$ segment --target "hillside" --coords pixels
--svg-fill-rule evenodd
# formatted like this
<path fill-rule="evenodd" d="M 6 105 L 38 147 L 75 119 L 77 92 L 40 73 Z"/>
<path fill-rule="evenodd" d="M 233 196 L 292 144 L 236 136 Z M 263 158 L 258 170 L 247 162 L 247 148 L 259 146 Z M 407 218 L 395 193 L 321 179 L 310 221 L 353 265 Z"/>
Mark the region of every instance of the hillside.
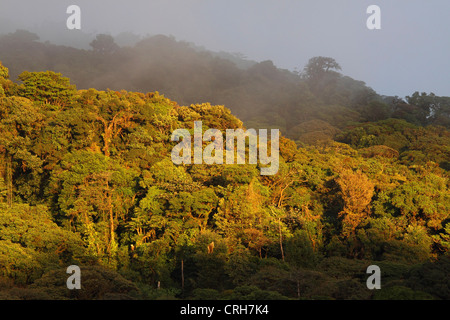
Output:
<path fill-rule="evenodd" d="M 22 71 L 41 71 L 52 70 L 70 78 L 78 89 L 121 90 L 144 92 L 158 92 L 182 105 L 208 102 L 214 105 L 224 105 L 248 127 L 255 128 L 277 127 L 287 137 L 301 144 L 309 144 L 324 140 L 334 139 L 336 134 L 358 123 L 372 122 L 391 118 L 402 119 L 417 126 L 450 126 L 450 97 L 437 97 L 432 93 L 412 92 L 409 97 L 388 97 L 376 92 L 361 81 L 348 77 L 337 62 L 328 57 L 313 57 L 306 66 L 299 66 L 300 73 L 279 69 L 270 61 L 255 62 L 244 59 L 237 54 L 215 53 L 186 42 L 162 35 L 147 37 L 124 47 L 115 43 L 124 43 L 119 36 L 115 39 L 107 35 L 99 35 L 92 41 L 90 50 L 80 49 L 40 42 L 38 35 L 21 30 L 0 37 L 0 59 L 10 70 L 11 79 L 15 80 Z"/>
<path fill-rule="evenodd" d="M 449 131 L 443 126 L 421 126 L 418 116 L 410 120 L 380 117 L 378 122 L 355 122 L 370 114 L 357 109 L 388 103 L 375 100 L 353 106 L 329 105 L 329 98 L 337 103 L 338 92 L 314 94 L 314 88 L 324 91 L 324 79 L 334 78 L 337 84 L 355 83 L 359 89 L 369 90 L 360 83 L 335 73 L 307 79 L 277 69 L 267 61 L 242 71 L 217 58 L 210 59 L 229 72 L 212 79 L 200 66 L 190 64 L 193 69 L 174 69 L 184 87 L 167 81 L 167 91 L 188 100 L 197 98 L 194 88 L 202 82 L 207 93 L 212 87 L 224 95 L 250 88 L 262 94 L 247 99 L 248 106 L 257 106 L 256 99 L 264 102 L 255 109 L 240 109 L 248 121 L 244 123 L 226 107 L 212 103 L 183 104 L 169 99 L 157 92 L 137 89 L 140 83 L 151 84 L 151 79 L 135 83 L 127 76 L 146 76 L 146 64 L 125 74 L 128 59 L 111 70 L 109 65 L 127 53 L 119 49 L 113 53 L 81 51 L 28 41 L 35 55 L 33 59 L 15 57 L 29 70 L 18 75 L 20 82 L 10 80 L 7 62 L 0 68 L 0 297 L 7 299 L 187 299 L 448 299 L 450 227 L 450 195 L 448 191 Z M 289 118 L 293 121 L 283 129 L 296 128 L 298 144 L 283 135 L 280 139 L 280 161 L 278 174 L 262 177 L 259 172 L 260 165 L 173 165 L 170 156 L 174 144 L 169 137 L 176 128 L 193 129 L 193 121 L 202 121 L 204 129 L 250 128 L 252 122 L 273 127 Z M 366 286 L 366 268 L 374 263 L 383 270 L 383 290 L 369 291 Z M 68 290 L 66 268 L 70 265 L 80 265 L 83 276 L 83 290 Z M 295 88 L 301 105 L 286 103 L 281 93 Z M 114 90 L 83 88 L 101 80 L 115 84 Z M 54 72 L 59 67 L 70 71 L 78 81 L 76 87 L 69 78 Z M 145 41 L 128 50 L 141 50 L 152 41 L 175 42 L 161 37 Z M 281 114 L 282 106 L 304 111 L 290 117 Z M 47 60 L 43 54 L 45 48 L 64 51 Z M 438 107 L 425 121 L 445 119 Z M 271 104 L 279 112 L 279 119 L 263 113 Z M 118 85 L 136 85 L 136 90 L 118 90 Z M 232 77 L 244 75 L 254 80 L 238 82 Z M 314 142 L 316 130 L 328 138 Z M 37 66 L 43 62 L 52 60 L 53 66 Z M 102 70 L 108 70 L 100 80 L 95 75 Z M 152 71 L 164 79 L 167 71 Z M 425 100 L 429 96 L 413 96 L 409 99 Z M 424 109 L 404 101 L 408 108 Z M 54 71 L 32 72 L 40 67 Z M 269 92 L 262 89 L 275 84 Z M 13 58 L 0 49 L 4 57 Z M 313 141 L 307 144 L 305 135 Z"/>

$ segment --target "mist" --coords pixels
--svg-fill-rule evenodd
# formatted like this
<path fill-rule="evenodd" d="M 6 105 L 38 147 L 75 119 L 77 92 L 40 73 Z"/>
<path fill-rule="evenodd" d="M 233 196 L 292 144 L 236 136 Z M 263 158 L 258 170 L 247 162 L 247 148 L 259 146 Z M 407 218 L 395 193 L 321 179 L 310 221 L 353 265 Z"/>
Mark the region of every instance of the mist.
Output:
<path fill-rule="evenodd" d="M 381 94 L 405 96 L 415 91 L 433 92 L 438 95 L 450 95 L 449 83 L 450 65 L 448 58 L 450 51 L 449 35 L 450 21 L 447 16 L 450 11 L 450 3 L 444 0 L 427 3 L 423 1 L 370 1 L 348 0 L 337 3 L 333 1 L 281 1 L 255 0 L 237 1 L 175 0 L 93 1 L 24 1 L 2 0 L 0 7 L 0 33 L 5 34 L 22 28 L 37 33 L 42 41 L 88 48 L 88 43 L 80 41 L 80 32 L 93 38 L 101 32 L 117 36 L 122 34 L 123 44 L 127 44 L 126 35 L 142 37 L 159 34 L 170 35 L 178 40 L 190 42 L 212 51 L 238 53 L 251 60 L 260 61 L 271 60 L 277 67 L 290 70 L 300 70 L 312 56 L 330 56 L 340 63 L 344 74 L 362 81 Z M 68 16 L 65 9 L 72 4 L 77 4 L 81 9 L 82 30 L 68 30 L 65 23 Z M 370 30 L 365 26 L 368 15 L 365 10 L 371 3 L 381 7 L 381 30 Z"/>

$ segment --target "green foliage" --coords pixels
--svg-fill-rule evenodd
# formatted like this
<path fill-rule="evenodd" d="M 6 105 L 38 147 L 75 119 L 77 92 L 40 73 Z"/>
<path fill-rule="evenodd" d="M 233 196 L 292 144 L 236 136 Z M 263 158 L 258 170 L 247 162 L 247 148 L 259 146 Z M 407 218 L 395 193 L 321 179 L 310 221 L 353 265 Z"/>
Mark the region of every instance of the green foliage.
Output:
<path fill-rule="evenodd" d="M 35 101 L 41 101 L 52 105 L 63 106 L 67 104 L 72 98 L 75 93 L 75 86 L 70 84 L 70 79 L 61 76 L 61 74 L 50 71 L 42 72 L 31 72 L 25 71 L 19 75 L 19 80 L 23 81 L 23 86 L 20 90 L 20 94 Z"/>
<path fill-rule="evenodd" d="M 136 174 L 133 170 L 124 168 L 111 159 L 102 154 L 89 151 L 79 151 L 74 153 L 70 153 L 63 159 L 59 168 L 55 169 L 55 174 L 52 178 L 53 184 L 59 188 L 52 191 L 61 193 L 57 204 L 60 211 L 69 225 L 82 234 L 87 244 L 88 250 L 92 255 L 101 258 L 106 255 L 110 257 L 117 254 L 118 244 L 116 229 L 127 217 L 128 212 L 133 204 L 133 200 Z"/>
<path fill-rule="evenodd" d="M 388 287 L 379 292 L 374 293 L 374 300 L 434 300 L 433 296 L 423 292 L 419 291 L 415 291 L 408 287 L 400 286 L 391 286 L 393 287 Z"/>
<path fill-rule="evenodd" d="M 313 247 L 311 242 L 307 235 L 307 232 L 303 230 L 298 230 L 291 238 L 286 241 L 286 260 L 291 266 L 299 268 L 310 268 L 314 267 L 317 263 L 319 258 Z"/>
<path fill-rule="evenodd" d="M 82 276 L 82 288 L 79 290 L 67 290 L 66 284 L 67 276 L 64 269 L 57 269 L 49 271 L 36 280 L 29 288 L 38 291 L 43 295 L 45 294 L 47 299 L 56 300 L 65 300 L 69 299 L 78 300 L 130 300 L 139 295 L 140 291 L 138 287 L 130 281 L 126 279 L 116 272 L 99 266 L 82 266 L 80 268 Z"/>
<path fill-rule="evenodd" d="M 409 278 L 407 280 L 407 285 L 414 290 L 425 292 L 439 299 L 448 300 L 450 296 L 450 257 L 446 255 L 433 262 L 429 261 L 421 265 L 419 265 L 411 269 Z"/>
<path fill-rule="evenodd" d="M 9 69 L 2 64 L 0 60 L 0 78 L 7 79 L 9 78 Z"/>
<path fill-rule="evenodd" d="M 403 120 L 389 119 L 377 122 L 362 124 L 349 129 L 339 134 L 336 138 L 339 141 L 347 143 L 356 148 L 366 148 L 367 152 L 369 147 L 376 148 L 390 148 L 395 150 L 399 153 L 397 157 L 403 164 L 419 164 L 424 165 L 431 161 L 440 164 L 443 168 L 450 159 L 450 138 L 448 130 L 444 128 L 431 126 L 421 127 L 413 125 Z M 391 151 L 390 156 L 395 157 L 396 153 Z"/>
<path fill-rule="evenodd" d="M 79 235 L 63 229 L 53 222 L 50 214 L 47 208 L 42 205 L 35 207 L 31 207 L 25 204 L 18 204 L 9 209 L 5 204 L 0 204 L 0 240 L 2 243 L 0 257 L 1 276 L 12 278 L 16 284 L 29 284 L 49 268 L 57 268 L 65 264 L 71 265 L 73 262 L 82 261 L 84 255 L 82 243 Z"/>
<path fill-rule="evenodd" d="M 112 36 L 105 34 L 100 34 L 96 36 L 96 37 L 90 44 L 90 45 L 95 51 L 100 53 L 103 54 L 107 53 L 111 53 L 118 49 L 118 45 L 114 42 L 114 38 Z"/>
<path fill-rule="evenodd" d="M 233 300 L 287 300 L 288 298 L 275 291 L 266 290 L 262 290 L 256 286 L 241 286 L 235 288 L 231 294 L 229 298 Z"/>
<path fill-rule="evenodd" d="M 259 95 L 257 103 L 249 97 L 243 123 L 231 109 L 209 103 L 179 105 L 156 92 L 77 90 L 68 79 L 54 72 L 23 72 L 20 86 L 8 81 L 6 68 L 1 66 L 0 130 L 0 297 L 11 299 L 303 299 L 444 299 L 448 297 L 448 284 L 445 275 L 449 244 L 450 202 L 448 188 L 449 139 L 448 128 L 435 126 L 422 127 L 419 112 L 408 122 L 398 115 L 405 104 L 437 116 L 431 123 L 444 120 L 446 101 L 432 95 L 412 95 L 407 102 L 383 100 L 362 83 L 336 73 L 339 64 L 326 60 L 305 79 L 281 72 L 268 60 L 241 72 L 218 59 L 210 67 L 222 74 L 217 87 L 231 101 L 238 98 L 244 88 L 232 87 L 235 79 L 253 79 L 246 92 Z M 282 125 L 287 135 L 280 138 L 280 161 L 278 174 L 261 177 L 257 165 L 174 165 L 170 158 L 172 146 L 171 134 L 177 127 L 192 130 L 194 121 L 201 120 L 204 127 L 223 130 L 242 128 L 248 119 L 261 128 Z M 365 287 L 366 269 L 369 264 L 381 265 L 386 291 L 374 294 Z M 64 287 L 68 264 L 79 264 L 83 269 L 83 290 L 71 293 Z M 153 42 L 174 48 L 165 53 L 182 58 L 172 40 L 161 37 L 148 39 L 135 46 L 136 51 L 156 50 Z M 112 62 L 120 48 L 101 53 L 103 60 Z M 278 117 L 253 118 L 269 110 Z M 280 88 L 293 95 L 288 98 L 280 94 Z M 186 90 L 186 99 L 199 99 Z M 193 82 L 210 83 L 194 77 Z"/>

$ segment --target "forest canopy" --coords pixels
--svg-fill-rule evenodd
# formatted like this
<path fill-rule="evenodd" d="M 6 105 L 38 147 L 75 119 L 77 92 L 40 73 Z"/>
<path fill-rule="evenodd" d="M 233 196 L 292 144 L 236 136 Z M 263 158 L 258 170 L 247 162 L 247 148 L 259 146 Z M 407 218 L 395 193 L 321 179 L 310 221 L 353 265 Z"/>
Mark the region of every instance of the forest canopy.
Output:
<path fill-rule="evenodd" d="M 165 36 L 155 36 L 128 47 L 113 46 L 111 37 L 98 37 L 89 51 L 41 43 L 29 34 L 17 33 L 0 37 L 0 298 L 10 299 L 212 299 L 450 299 L 449 278 L 450 215 L 449 170 L 450 165 L 449 98 L 416 92 L 405 98 L 380 96 L 362 82 L 340 74 L 340 65 L 330 57 L 313 57 L 300 74 L 278 69 L 269 60 L 244 67 Z M 280 128 L 280 168 L 274 176 L 260 176 L 258 165 L 173 165 L 170 156 L 173 145 L 170 135 L 177 128 L 192 129 L 194 121 L 202 121 L 204 129 L 257 128 Z M 376 263 L 383 271 L 383 290 L 373 291 L 366 288 L 366 267 Z M 67 290 L 65 269 L 71 264 L 80 265 L 83 276 L 83 290 Z"/>

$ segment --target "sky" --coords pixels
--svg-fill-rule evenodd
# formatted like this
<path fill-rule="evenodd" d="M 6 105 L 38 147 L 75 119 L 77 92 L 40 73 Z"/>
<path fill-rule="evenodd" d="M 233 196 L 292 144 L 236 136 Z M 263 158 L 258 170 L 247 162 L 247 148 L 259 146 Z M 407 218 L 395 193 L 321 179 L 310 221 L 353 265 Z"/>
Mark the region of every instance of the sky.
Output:
<path fill-rule="evenodd" d="M 177 40 L 188 41 L 212 51 L 238 52 L 255 61 L 271 60 L 277 67 L 293 71 L 302 69 L 311 57 L 318 56 L 332 57 L 341 65 L 343 74 L 364 82 L 380 94 L 404 97 L 415 92 L 432 92 L 440 96 L 450 96 L 450 0 L 338 0 L 130 0 L 126 1 L 106 0 L 0 0 L 0 34 L 14 31 L 18 29 L 37 30 L 45 25 L 51 25 L 56 33 L 61 27 L 61 34 L 67 34 L 66 20 L 70 16 L 66 12 L 68 5 L 78 5 L 81 10 L 81 31 L 89 34 L 108 33 L 114 36 L 124 31 L 144 35 L 164 34 L 174 36 Z M 377 5 L 380 9 L 381 29 L 369 30 L 365 24 L 370 15 L 366 11 L 370 5 Z"/>

